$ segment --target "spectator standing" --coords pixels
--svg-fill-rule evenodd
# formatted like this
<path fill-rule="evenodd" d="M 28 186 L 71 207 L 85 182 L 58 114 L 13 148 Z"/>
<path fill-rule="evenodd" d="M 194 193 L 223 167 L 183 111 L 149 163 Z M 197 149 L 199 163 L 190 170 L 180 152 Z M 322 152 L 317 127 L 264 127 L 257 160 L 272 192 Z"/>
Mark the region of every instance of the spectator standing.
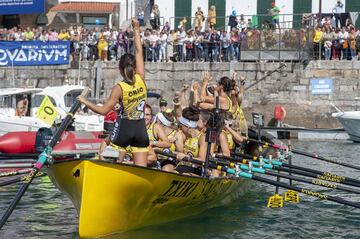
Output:
<path fill-rule="evenodd" d="M 19 29 L 15 29 L 14 36 L 14 40 L 17 41 L 22 41 L 24 37 L 24 35 L 22 29 L 23 28 L 17 28 Z"/>
<path fill-rule="evenodd" d="M 58 39 L 58 33 L 54 30 L 56 29 L 51 29 L 49 32 L 49 41 L 57 41 Z"/>
<path fill-rule="evenodd" d="M 231 29 L 235 28 L 235 26 L 236 28 L 238 24 L 237 20 L 237 16 L 235 8 L 233 6 L 232 11 L 232 12 L 230 16 L 229 15 L 228 25 L 230 28 Z"/>
<path fill-rule="evenodd" d="M 343 25 L 341 15 L 344 11 L 344 4 L 340 1 L 342 0 L 337 0 L 337 1 L 334 8 L 333 7 L 333 12 L 335 15 L 335 23 L 336 27 L 340 27 L 340 29 Z"/>
<path fill-rule="evenodd" d="M 179 22 L 179 26 L 184 27 L 182 28 L 186 31 L 187 18 L 186 17 L 182 17 L 184 18 Z"/>
<path fill-rule="evenodd" d="M 49 41 L 49 36 L 47 31 L 45 30 L 43 30 L 41 35 L 40 36 L 38 40 L 41 41 L 45 42 Z"/>
<path fill-rule="evenodd" d="M 323 33 L 320 27 L 318 26 L 317 26 L 314 33 L 313 44 L 314 55 L 314 59 L 321 59 L 321 44 L 320 46 L 321 42 Z"/>
<path fill-rule="evenodd" d="M 29 41 L 34 40 L 34 32 L 29 28 L 31 27 L 27 27 L 26 31 L 24 33 L 24 39 L 25 41 Z"/>
<path fill-rule="evenodd" d="M 171 28 L 171 26 L 169 22 L 166 22 L 163 28 L 166 32 L 168 34 L 170 32 Z"/>
<path fill-rule="evenodd" d="M 193 35 L 193 31 L 191 30 L 189 30 L 186 37 L 184 41 L 185 42 L 186 52 L 186 61 L 192 61 L 193 57 L 193 42 L 194 40 Z"/>
<path fill-rule="evenodd" d="M 145 25 L 144 22 L 144 12 L 140 6 L 137 11 L 137 12 L 136 16 L 138 21 L 139 21 L 140 26 L 144 26 Z"/>
<path fill-rule="evenodd" d="M 239 60 L 239 35 L 236 28 L 235 28 L 231 31 L 230 36 L 230 60 L 236 59 L 234 60 Z"/>
<path fill-rule="evenodd" d="M 100 38 L 100 39 L 97 46 L 98 48 L 98 56 L 102 61 L 107 60 L 108 43 L 107 40 L 106 40 L 104 35 L 103 34 Z"/>
<path fill-rule="evenodd" d="M 325 32 L 322 37 L 322 41 L 324 42 L 324 48 L 325 60 L 330 60 L 331 56 L 332 43 L 333 39 L 333 35 L 331 31 L 331 28 L 327 28 L 326 27 Z"/>
<path fill-rule="evenodd" d="M 219 62 L 220 44 L 220 36 L 217 30 L 213 29 L 210 38 L 211 54 L 212 55 L 211 60 L 215 62 Z"/>
<path fill-rule="evenodd" d="M 229 61 L 229 54 L 230 50 L 229 52 L 230 42 L 230 34 L 228 33 L 224 30 L 223 30 L 220 38 L 221 44 L 222 49 L 224 58 L 223 60 L 227 62 Z"/>
<path fill-rule="evenodd" d="M 178 60 L 182 62 L 184 61 L 184 56 L 183 52 L 184 42 L 186 35 L 186 34 L 183 28 L 181 27 L 180 27 L 176 35 L 176 49 L 178 56 Z"/>
<path fill-rule="evenodd" d="M 195 28 L 194 40 L 195 56 L 195 61 L 198 62 L 202 60 L 203 52 L 203 46 L 202 44 L 203 40 L 203 36 L 200 30 L 199 29 L 201 28 Z"/>
<path fill-rule="evenodd" d="M 348 32 L 347 32 L 345 27 L 344 26 L 339 34 L 339 41 L 341 49 L 341 55 L 342 55 L 340 59 L 348 59 L 348 54 L 349 46 L 348 39 L 349 41 L 349 36 Z"/>
<path fill-rule="evenodd" d="M 165 29 L 163 29 L 160 34 L 159 45 L 159 61 L 161 61 L 162 62 L 167 60 L 167 56 L 166 52 L 167 46 L 167 37 L 168 39 L 167 33 Z"/>
<path fill-rule="evenodd" d="M 201 30 L 203 27 L 203 23 L 205 19 L 203 11 L 202 12 L 201 7 L 197 7 L 197 11 L 195 13 L 195 22 L 194 26 L 195 28 L 199 28 Z"/>
<path fill-rule="evenodd" d="M 340 32 L 340 29 L 338 28 L 337 27 L 333 33 L 332 55 L 332 59 L 335 60 L 339 60 L 341 56 L 341 47 L 342 49 L 340 42 L 339 36 Z"/>
<path fill-rule="evenodd" d="M 209 28 L 215 28 L 216 24 L 216 7 L 213 5 L 212 5 L 209 10 L 208 15 L 208 24 Z"/>
<path fill-rule="evenodd" d="M 279 20 L 279 16 L 280 10 L 278 6 L 277 7 L 275 2 L 272 2 L 271 5 L 272 8 L 268 11 L 270 11 L 270 15 L 272 16 L 272 25 L 275 30 L 277 26 L 278 29 L 280 29 Z"/>
<path fill-rule="evenodd" d="M 152 31 L 149 37 L 150 45 L 149 49 L 151 58 L 151 62 L 156 62 L 158 58 L 157 56 L 158 50 L 158 42 L 159 38 L 157 34 L 158 34 L 156 30 L 152 30 Z"/>
<path fill-rule="evenodd" d="M 349 37 L 349 44 L 351 59 L 354 60 L 355 60 L 356 56 L 356 41 L 355 30 L 354 28 L 350 28 Z"/>
<path fill-rule="evenodd" d="M 125 38 L 124 33 L 122 29 L 119 29 L 119 31 L 117 37 L 116 43 L 117 47 L 117 59 L 121 59 L 119 58 L 126 53 L 126 49 Z M 144 38 L 143 39 L 144 41 Z"/>
<path fill-rule="evenodd" d="M 151 21 L 153 29 L 158 29 L 160 25 L 160 12 L 159 8 L 157 4 L 154 4 L 153 9 L 152 7 L 151 18 L 152 18 Z"/>
<path fill-rule="evenodd" d="M 236 20 L 237 20 L 237 26 L 236 26 L 240 31 L 247 27 L 251 28 L 252 26 L 251 22 L 249 26 L 248 23 L 245 21 L 244 16 L 242 13 Z M 251 20 L 250 17 L 249 20 Z"/>

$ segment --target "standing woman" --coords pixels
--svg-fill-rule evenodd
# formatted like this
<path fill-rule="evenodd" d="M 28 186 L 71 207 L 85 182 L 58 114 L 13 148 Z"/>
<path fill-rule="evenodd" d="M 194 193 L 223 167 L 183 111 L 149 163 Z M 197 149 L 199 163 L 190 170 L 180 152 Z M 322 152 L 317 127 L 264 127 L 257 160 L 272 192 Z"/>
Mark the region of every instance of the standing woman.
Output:
<path fill-rule="evenodd" d="M 78 100 L 90 109 L 98 114 L 105 115 L 119 102 L 121 107 L 114 129 L 111 136 L 111 145 L 119 149 L 120 152 L 119 157 L 120 162 L 124 159 L 126 152 L 126 147 L 131 145 L 135 165 L 143 166 L 147 166 L 147 158 L 149 142 L 144 117 L 144 110 L 147 92 L 146 85 L 144 79 L 144 67 L 143 52 L 140 37 L 140 31 L 139 22 L 133 18 L 132 21 L 132 25 L 134 29 L 135 55 L 131 54 L 125 54 L 121 56 L 119 63 L 119 69 L 123 80 L 115 85 L 112 89 L 110 96 L 102 107 L 92 103 L 83 97 L 79 95 Z"/>
<path fill-rule="evenodd" d="M 218 91 L 219 99 L 219 108 L 223 110 L 231 112 L 233 111 L 232 107 L 233 107 L 231 98 L 231 92 L 234 88 L 235 86 L 235 82 L 234 80 L 229 78 L 230 77 L 222 77 L 217 83 L 217 84 L 213 86 L 214 90 L 214 91 Z M 201 90 L 201 94 L 200 98 L 201 102 L 198 106 L 202 109 L 211 109 L 215 108 L 215 97 L 211 95 L 207 95 L 207 90 L 209 83 L 212 79 L 208 72 L 204 72 L 202 78 L 203 76 L 203 84 Z"/>

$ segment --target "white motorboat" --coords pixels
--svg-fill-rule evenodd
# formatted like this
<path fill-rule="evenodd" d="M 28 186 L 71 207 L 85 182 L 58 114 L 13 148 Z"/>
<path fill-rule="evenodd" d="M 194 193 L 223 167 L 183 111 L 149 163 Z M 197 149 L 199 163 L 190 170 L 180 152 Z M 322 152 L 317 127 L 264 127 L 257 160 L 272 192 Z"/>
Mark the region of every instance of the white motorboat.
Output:
<path fill-rule="evenodd" d="M 330 103 L 332 107 L 333 107 L 339 112 L 333 113 L 332 112 L 332 117 L 337 118 L 339 121 L 343 126 L 345 130 L 348 134 L 351 140 L 355 142 L 360 142 L 360 111 L 346 111 L 332 103 Z M 355 100 L 360 100 L 357 98 L 355 98 Z"/>
<path fill-rule="evenodd" d="M 48 125 L 36 117 L 36 113 L 45 95 L 47 95 L 57 109 L 59 120 L 65 117 L 76 97 L 81 93 L 84 88 L 83 86 L 67 85 L 62 86 L 52 87 L 47 87 L 43 89 L 37 88 L 8 88 L 0 89 L 0 134 L 17 131 L 36 131 L 41 127 L 50 127 Z M 86 115 L 76 114 L 73 125 L 77 131 L 103 131 L 104 117 L 96 115 Z M 16 115 L 17 103 L 25 97 L 29 102 L 27 114 L 21 117 Z"/>
<path fill-rule="evenodd" d="M 336 117 L 343 126 L 345 130 L 349 135 L 350 139 L 355 142 L 360 142 L 360 111 L 342 111 L 337 108 L 338 112 L 332 114 L 332 117 Z"/>

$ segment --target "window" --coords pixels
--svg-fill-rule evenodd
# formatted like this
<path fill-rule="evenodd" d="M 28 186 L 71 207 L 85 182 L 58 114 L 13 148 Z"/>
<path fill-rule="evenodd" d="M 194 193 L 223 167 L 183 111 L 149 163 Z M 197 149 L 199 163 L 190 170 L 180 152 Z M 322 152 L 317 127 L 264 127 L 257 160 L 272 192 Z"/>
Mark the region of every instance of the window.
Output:
<path fill-rule="evenodd" d="M 98 27 L 103 28 L 103 27 L 108 25 L 108 18 L 104 16 L 87 16 L 82 18 L 82 22 L 85 28 L 89 29 L 93 29 L 94 27 Z"/>
<path fill-rule="evenodd" d="M 32 100 L 32 108 L 35 108 L 40 107 L 41 104 L 45 96 L 43 95 L 35 95 Z M 57 106 L 55 101 L 52 97 L 48 96 L 50 100 L 54 106 Z"/>
<path fill-rule="evenodd" d="M 80 95 L 82 91 L 83 90 L 73 90 L 69 92 L 64 96 L 65 106 L 67 107 L 71 107 L 73 103 L 76 99 L 76 97 Z"/>
<path fill-rule="evenodd" d="M 13 95 L 8 95 L 4 96 L 0 96 L 0 107 L 3 108 L 12 108 L 14 104 L 13 103 Z"/>

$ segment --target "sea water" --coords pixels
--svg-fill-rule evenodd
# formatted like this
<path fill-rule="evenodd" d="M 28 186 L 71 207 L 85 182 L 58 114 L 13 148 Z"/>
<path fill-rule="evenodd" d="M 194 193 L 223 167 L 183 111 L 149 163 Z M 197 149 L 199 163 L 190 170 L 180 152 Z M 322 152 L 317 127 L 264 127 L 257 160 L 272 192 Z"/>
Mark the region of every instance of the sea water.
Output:
<path fill-rule="evenodd" d="M 327 201 L 321 201 L 315 198 L 300 194 L 300 204 L 285 203 L 284 208 L 270 209 L 266 206 L 268 197 L 274 194 L 275 187 L 253 181 L 253 189 L 244 196 L 225 206 L 210 209 L 203 213 L 196 216 L 165 224 L 157 225 L 134 231 L 105 237 L 107 239 L 123 238 L 136 239 L 193 239 L 206 239 L 273 238 L 360 238 L 360 209 L 357 209 Z M 58 238 L 78 238 L 77 227 L 77 213 L 70 200 L 53 186 L 49 179 L 44 177 L 35 179 L 4 227 L 0 232 L 0 239 L 35 238 L 51 239 Z M 293 141 L 292 144 L 295 149 L 317 153 L 324 157 L 331 158 L 355 165 L 360 166 L 360 144 L 355 144 L 349 141 Z M 324 171 L 328 171 L 345 176 L 360 179 L 360 171 L 297 155 L 293 155 L 293 164 Z M 324 193 L 360 203 L 360 195 L 340 191 L 321 188 L 317 186 L 295 182 L 297 186 L 309 188 Z M 2 214 L 17 192 L 19 184 L 0 188 L 0 213 Z M 285 190 L 281 189 L 279 193 L 283 194 Z"/>

